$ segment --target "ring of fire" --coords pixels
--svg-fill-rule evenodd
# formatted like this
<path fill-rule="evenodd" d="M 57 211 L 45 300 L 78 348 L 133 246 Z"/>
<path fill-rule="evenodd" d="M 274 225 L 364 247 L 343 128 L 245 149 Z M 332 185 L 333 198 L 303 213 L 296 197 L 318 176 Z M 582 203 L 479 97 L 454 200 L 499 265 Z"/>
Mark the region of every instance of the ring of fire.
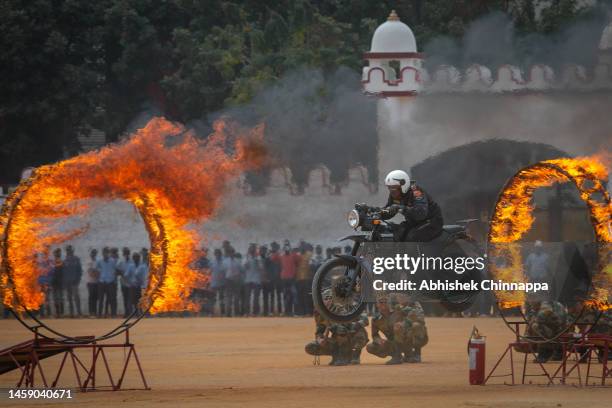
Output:
<path fill-rule="evenodd" d="M 154 313 L 176 310 L 194 310 L 198 307 L 189 300 L 189 294 L 194 287 L 205 283 L 207 277 L 199 274 L 192 266 L 199 238 L 197 233 L 189 227 L 193 221 L 202 221 L 210 217 L 217 207 L 222 194 L 230 180 L 245 170 L 258 168 L 264 164 L 266 154 L 262 144 L 263 126 L 246 131 L 221 121 L 214 124 L 215 132 L 202 142 L 181 127 L 162 119 L 154 119 L 123 143 L 75 157 L 58 163 L 37 168 L 29 178 L 23 181 L 4 203 L 0 217 L 2 232 L 0 240 L 0 285 L 4 303 L 27 328 L 43 337 L 50 337 L 41 328 L 67 342 L 88 342 L 102 340 L 118 335 L 136 324 L 147 311 Z M 130 202 L 140 214 L 150 241 L 148 284 L 141 297 L 139 308 L 114 329 L 99 337 L 85 339 L 66 335 L 49 328 L 32 313 L 43 304 L 45 295 L 38 280 L 40 273 L 37 261 L 39 254 L 48 252 L 51 247 L 81 234 L 86 228 L 74 228 L 66 232 L 58 232 L 57 223 L 49 222 L 82 215 L 89 207 L 88 200 L 94 198 L 113 200 L 120 199 Z M 21 316 L 24 311 L 36 324 L 25 321 Z M 231 144 L 232 155 L 228 154 L 228 138 Z"/>
<path fill-rule="evenodd" d="M 59 170 L 56 165 L 37 170 L 14 191 L 6 200 L 2 212 L 2 217 L 7 219 L 0 244 L 1 262 L 1 269 L 6 272 L 6 282 L 11 289 L 9 296 L 12 308 L 18 312 L 25 311 L 32 320 L 36 323 L 36 327 L 25 322 L 18 313 L 14 313 L 18 320 L 29 329 L 44 337 L 49 337 L 40 331 L 41 327 L 65 341 L 74 342 L 86 342 L 103 340 L 117 335 L 132 327 L 150 310 L 155 301 L 156 295 L 164 279 L 169 256 L 168 251 L 168 242 L 164 220 L 151 204 L 151 200 L 145 195 L 141 194 L 134 197 L 132 203 L 141 215 L 150 240 L 149 279 L 147 288 L 140 301 L 138 310 L 133 311 L 121 324 L 114 329 L 94 339 L 85 340 L 63 334 L 49 327 L 41 321 L 33 314 L 19 294 L 21 291 L 15 279 L 15 269 L 10 257 L 12 220 L 19 215 L 19 206 L 29 189 L 43 177 L 48 176 L 52 173 Z"/>
<path fill-rule="evenodd" d="M 507 182 L 498 198 L 490 225 L 488 236 L 488 245 L 489 266 L 492 278 L 515 282 L 524 281 L 522 257 L 519 246 L 516 242 L 529 230 L 534 220 L 532 213 L 533 207 L 531 201 L 534 191 L 539 188 L 550 186 L 555 183 L 571 181 L 578 189 L 582 200 L 586 203 L 590 213 L 590 220 L 595 233 L 595 238 L 598 243 L 598 266 L 592 277 L 593 293 L 591 298 L 585 302 L 602 310 L 608 309 L 608 296 L 612 287 L 612 279 L 604 271 L 609 245 L 612 241 L 611 219 L 612 213 L 610 195 L 602 181 L 607 179 L 606 167 L 596 159 L 588 158 L 564 159 L 566 158 L 540 162 L 521 170 Z M 505 309 L 522 306 L 525 300 L 525 292 L 496 291 L 495 295 L 501 309 Z M 499 259 L 506 261 L 500 266 L 491 261 Z"/>

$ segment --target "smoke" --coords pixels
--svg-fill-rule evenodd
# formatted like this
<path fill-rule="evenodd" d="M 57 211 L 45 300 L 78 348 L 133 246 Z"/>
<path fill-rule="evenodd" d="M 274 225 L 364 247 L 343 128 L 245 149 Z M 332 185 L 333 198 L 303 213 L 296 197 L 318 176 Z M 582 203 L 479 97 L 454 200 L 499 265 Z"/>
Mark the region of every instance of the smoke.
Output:
<path fill-rule="evenodd" d="M 382 188 L 374 195 L 349 169 L 361 163 L 367 168 L 370 182 L 380 185 L 383 172 L 397 168 L 407 169 L 444 151 L 471 143 L 495 139 L 547 144 L 570 155 L 588 155 L 610 147 L 612 123 L 609 113 L 612 97 L 611 92 L 570 92 L 548 91 L 537 94 L 490 94 L 464 93 L 381 99 L 363 95 L 359 73 L 343 66 L 332 72 L 305 67 L 290 72 L 261 89 L 249 104 L 229 108 L 201 120 L 187 124 L 204 137 L 211 133 L 210 124 L 219 117 L 228 116 L 247 126 L 265 123 L 265 140 L 275 159 L 272 167 L 288 167 L 301 195 L 293 196 L 286 186 L 273 182 L 270 169 L 247 174 L 246 178 L 256 195 L 245 196 L 238 187 L 226 198 L 220 212 L 201 228 L 212 246 L 217 240 L 230 239 L 240 250 L 249 242 L 267 243 L 287 238 L 294 242 L 302 238 L 331 245 L 334 239 L 349 232 L 344 223 L 345 215 L 355 202 L 367 202 L 373 205 L 383 205 L 385 192 Z M 441 64 L 456 65 L 460 71 L 476 62 L 490 67 L 495 77 L 496 68 L 503 64 L 517 65 L 525 70 L 535 63 L 553 65 L 558 79 L 564 63 L 583 64 L 590 68 L 596 61 L 598 43 L 608 16 L 598 9 L 587 17 L 563 27 L 559 32 L 546 35 L 521 33 L 507 16 L 497 13 L 483 17 L 469 26 L 464 37 L 458 41 L 447 37 L 437 37 L 425 45 L 426 65 L 430 70 Z M 441 184 L 448 184 L 460 169 L 470 169 L 482 177 L 488 177 L 478 166 L 478 157 L 466 154 L 452 163 L 443 164 L 431 175 Z M 320 163 L 330 170 L 330 182 L 339 184 L 342 194 L 331 194 L 328 187 L 313 182 L 312 172 Z M 517 169 L 529 163 L 512 160 L 518 154 L 497 152 L 508 159 L 499 165 Z M 462 185 L 466 191 L 477 194 L 481 185 Z M 390 120 L 377 114 L 377 105 L 380 112 L 396 112 Z M 443 204 L 449 198 L 441 192 L 434 197 Z M 468 218 L 463 212 L 456 218 Z M 436 190 L 424 185 L 425 190 Z"/>
<path fill-rule="evenodd" d="M 560 30 L 544 34 L 537 32 L 525 32 L 518 29 L 509 15 L 499 12 L 495 12 L 482 17 L 470 24 L 462 38 L 458 40 L 443 36 L 435 38 L 424 45 L 423 49 L 426 56 L 426 66 L 431 70 L 443 64 L 456 66 L 462 70 L 475 63 L 487 66 L 493 69 L 505 63 L 525 68 L 535 64 L 545 64 L 557 69 L 566 64 L 577 64 L 591 67 L 596 64 L 599 41 L 603 30 L 610 19 L 610 11 L 600 6 L 588 10 L 576 20 L 564 26 Z"/>
<path fill-rule="evenodd" d="M 414 175 L 430 185 L 425 186 L 443 206 L 445 214 L 451 214 L 454 219 L 468 216 L 465 209 L 455 204 L 471 195 L 472 216 L 479 217 L 478 211 L 491 209 L 497 193 L 507 178 L 522 167 L 545 158 L 550 159 L 552 154 L 576 156 L 597 154 L 611 149 L 612 121 L 609 114 L 612 98 L 611 91 L 564 91 L 552 89 L 537 93 L 449 93 L 441 92 L 417 97 L 408 107 L 404 107 L 399 121 L 389 124 L 387 131 L 388 142 L 381 142 L 383 155 L 411 167 L 416 165 Z M 543 63 L 554 68 L 556 80 L 560 80 L 565 64 L 584 65 L 589 76 L 598 61 L 598 47 L 602 32 L 609 19 L 601 8 L 549 35 L 520 33 L 508 16 L 498 13 L 489 14 L 471 24 L 463 38 L 457 41 L 447 37 L 435 38 L 425 46 L 426 64 L 431 73 L 440 64 L 455 65 L 461 74 L 474 63 L 481 64 L 491 69 L 494 81 L 498 67 L 505 64 L 518 66 L 523 71 L 523 80 L 533 64 Z M 466 146 L 449 160 L 442 153 L 462 146 Z M 424 166 L 416 164 L 439 154 L 439 159 Z M 497 139 L 524 143 L 523 145 L 498 142 L 480 143 Z M 486 163 L 492 160 L 499 169 L 486 168 Z M 402 155 L 393 155 L 394 151 L 403 151 Z M 555 149 L 546 149 L 548 144 Z"/>
<path fill-rule="evenodd" d="M 591 154 L 610 149 L 612 125 L 608 112 L 612 101 L 612 92 L 588 92 L 549 90 L 541 93 L 523 94 L 499 94 L 459 93 L 454 96 L 442 93 L 418 98 L 410 110 L 405 110 L 403 116 L 391 133 L 401 133 L 400 138 L 414 138 L 421 158 L 412 156 L 408 161 L 412 164 L 440 152 L 463 144 L 496 138 L 518 141 L 547 143 L 572 155 Z M 599 5 L 586 10 L 578 19 L 549 34 L 527 33 L 519 30 L 508 15 L 498 12 L 492 13 L 474 21 L 467 29 L 462 39 L 456 41 L 447 37 L 437 37 L 425 45 L 426 65 L 430 72 L 442 64 L 455 65 L 461 74 L 472 64 L 481 64 L 491 69 L 493 81 L 499 66 L 508 64 L 520 67 L 524 80 L 533 64 L 546 64 L 553 68 L 556 80 L 560 81 L 566 64 L 583 65 L 587 71 L 587 80 L 591 77 L 593 68 L 598 62 L 598 47 L 602 33 L 611 16 L 608 10 Z"/>
<path fill-rule="evenodd" d="M 214 117 L 227 115 L 244 123 L 253 124 L 262 120 L 266 125 L 265 139 L 277 160 L 277 165 L 289 167 L 292 172 L 292 181 L 302 188 L 307 184 L 310 171 L 319 165 L 325 165 L 330 171 L 330 181 L 335 182 L 347 181 L 350 167 L 360 164 L 368 168 L 371 177 L 376 178 L 376 148 L 377 142 L 375 100 L 365 97 L 362 93 L 358 74 L 347 68 L 341 67 L 330 73 L 317 69 L 306 68 L 290 72 L 256 94 L 251 103 L 238 108 L 234 108 L 217 113 Z"/>

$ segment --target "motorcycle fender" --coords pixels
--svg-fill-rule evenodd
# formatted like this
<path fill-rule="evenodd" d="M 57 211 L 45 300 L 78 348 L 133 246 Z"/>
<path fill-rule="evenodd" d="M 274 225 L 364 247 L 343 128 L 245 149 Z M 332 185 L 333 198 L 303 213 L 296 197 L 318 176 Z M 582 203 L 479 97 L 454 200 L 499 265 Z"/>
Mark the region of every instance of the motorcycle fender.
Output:
<path fill-rule="evenodd" d="M 366 271 L 371 274 L 371 268 L 370 266 L 363 257 L 356 256 L 343 254 L 335 254 L 334 256 L 339 258 L 344 259 L 350 262 L 355 266 L 359 264 L 362 270 L 362 271 Z"/>
<path fill-rule="evenodd" d="M 364 242 L 368 240 L 366 234 L 360 234 L 356 235 L 350 235 L 343 237 L 337 240 L 340 241 L 351 240 L 357 242 Z"/>

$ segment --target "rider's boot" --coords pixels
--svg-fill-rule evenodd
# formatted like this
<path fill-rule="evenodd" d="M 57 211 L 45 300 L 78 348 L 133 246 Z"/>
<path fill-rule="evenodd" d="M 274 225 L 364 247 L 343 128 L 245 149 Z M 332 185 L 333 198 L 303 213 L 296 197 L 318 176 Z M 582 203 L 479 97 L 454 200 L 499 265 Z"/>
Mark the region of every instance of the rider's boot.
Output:
<path fill-rule="evenodd" d="M 352 351 L 352 357 L 350 363 L 350 364 L 355 365 L 356 365 L 360 364 L 360 360 L 361 350 L 362 349 L 358 348 Z"/>

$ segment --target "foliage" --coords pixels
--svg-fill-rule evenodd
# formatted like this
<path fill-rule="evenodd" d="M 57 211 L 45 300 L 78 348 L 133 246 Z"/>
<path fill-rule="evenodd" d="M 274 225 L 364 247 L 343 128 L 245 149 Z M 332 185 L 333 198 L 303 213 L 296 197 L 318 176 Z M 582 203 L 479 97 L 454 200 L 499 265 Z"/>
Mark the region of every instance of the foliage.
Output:
<path fill-rule="evenodd" d="M 323 112 L 329 101 L 324 96 L 334 92 L 332 79 L 340 66 L 357 72 L 362 68 L 361 53 L 368 49 L 372 33 L 393 7 L 414 32 L 420 45 L 444 36 L 457 40 L 465 35 L 471 22 L 493 12 L 500 12 L 512 19 L 519 35 L 552 33 L 585 13 L 575 0 L 457 0 L 294 0 L 222 0 L 106 0 L 90 1 L 68 0 L 3 0 L 0 4 L 0 146 L 1 184 L 15 183 L 23 167 L 54 161 L 79 150 L 77 137 L 92 127 L 103 129 L 110 141 L 117 139 L 136 115 L 148 106 L 175 120 L 183 122 L 206 119 L 211 113 L 248 103 L 271 84 L 295 70 L 316 69 L 323 74 L 322 89 L 315 101 Z M 519 45 L 518 49 L 528 53 L 533 51 Z"/>

